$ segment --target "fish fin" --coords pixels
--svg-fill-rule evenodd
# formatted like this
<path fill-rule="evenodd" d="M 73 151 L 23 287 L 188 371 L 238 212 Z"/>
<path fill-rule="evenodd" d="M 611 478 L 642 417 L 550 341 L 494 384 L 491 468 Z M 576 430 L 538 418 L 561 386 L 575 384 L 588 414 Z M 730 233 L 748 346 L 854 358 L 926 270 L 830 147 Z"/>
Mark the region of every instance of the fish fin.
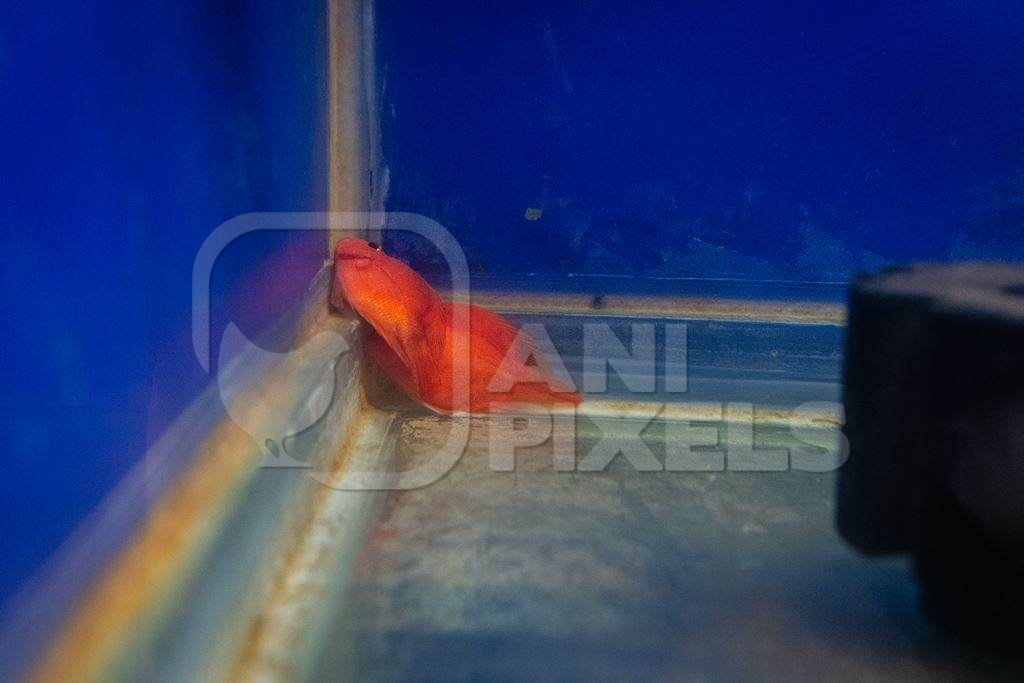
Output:
<path fill-rule="evenodd" d="M 473 305 L 468 305 L 472 335 L 485 341 L 499 353 L 504 355 L 516 340 L 525 336 L 520 334 L 520 330 L 502 317 L 486 309 Z"/>
<path fill-rule="evenodd" d="M 374 363 L 402 388 L 412 398 L 416 399 L 417 389 L 415 378 L 411 370 L 384 338 L 371 329 L 364 338 L 364 345 L 368 354 Z"/>
<path fill-rule="evenodd" d="M 372 327 L 364 339 L 368 350 L 384 361 L 381 366 L 398 381 L 397 373 L 400 366 L 404 368 L 402 385 L 405 389 L 415 397 L 419 398 L 420 388 L 419 375 L 417 371 L 417 345 L 414 340 L 418 336 L 422 336 L 416 329 L 400 332 L 393 329 Z M 380 346 L 385 346 L 390 350 L 389 354 L 384 353 Z"/>
<path fill-rule="evenodd" d="M 547 356 L 533 337 L 500 316 L 483 308 L 472 306 L 473 333 L 474 337 L 481 338 L 501 356 L 507 355 L 514 345 L 518 345 L 517 355 L 524 358 L 532 357 L 538 368 L 546 374 L 553 375 Z"/>
<path fill-rule="evenodd" d="M 481 366 L 493 368 L 490 386 L 512 387 L 512 395 L 518 400 L 547 403 L 552 402 L 579 403 L 581 399 L 571 384 L 567 384 L 553 369 L 548 358 L 535 339 L 525 332 L 495 313 L 475 306 L 471 306 L 472 334 L 476 356 Z M 514 362 L 507 362 L 510 355 Z M 516 358 L 524 362 L 515 362 Z M 533 365 L 527 362 L 532 359 Z"/>
<path fill-rule="evenodd" d="M 422 350 L 425 340 L 422 333 L 415 332 L 411 334 L 394 337 L 394 341 L 388 344 L 408 373 L 407 390 L 411 390 L 414 396 L 419 398 L 422 392 L 422 364 L 421 359 L 423 355 Z"/>
<path fill-rule="evenodd" d="M 397 339 L 399 347 L 396 351 L 410 373 L 411 381 L 415 391 L 414 395 L 418 398 L 422 396 L 424 347 L 426 346 L 426 336 L 420 332 L 415 332 Z"/>

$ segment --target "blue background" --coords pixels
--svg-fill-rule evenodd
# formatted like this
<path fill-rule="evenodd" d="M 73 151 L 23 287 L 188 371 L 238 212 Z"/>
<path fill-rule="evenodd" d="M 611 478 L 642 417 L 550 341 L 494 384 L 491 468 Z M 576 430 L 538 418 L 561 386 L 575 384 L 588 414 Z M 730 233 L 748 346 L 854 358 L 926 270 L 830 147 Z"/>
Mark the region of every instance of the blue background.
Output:
<path fill-rule="evenodd" d="M 415 3 L 381 0 L 381 57 L 387 81 L 382 109 L 384 156 L 391 169 L 390 207 L 427 213 L 457 232 L 480 274 L 535 272 L 662 278 L 694 277 L 844 281 L 854 270 L 913 259 L 1024 257 L 1024 12 L 1021 3 L 988 1 L 827 3 L 814 1 L 634 3 L 617 0 L 511 3 Z M 526 220 L 527 207 L 543 210 L 538 220 Z"/>
<path fill-rule="evenodd" d="M 670 293 L 682 277 L 745 282 L 750 296 L 770 291 L 770 281 L 842 282 L 856 269 L 909 260 L 978 257 L 1024 258 L 1024 5 L 1018 2 L 628 2 L 420 3 L 380 0 L 378 14 L 383 159 L 391 179 L 388 209 L 420 212 L 441 222 L 458 236 L 481 283 L 492 277 L 526 288 L 577 273 Z M 10 2 L 0 12 L 0 122 L 3 132 L 0 214 L 4 320 L 2 457 L 0 597 L 6 597 L 50 555 L 204 383 L 188 340 L 192 259 L 205 236 L 223 220 L 250 210 L 320 210 L 326 206 L 324 4 L 228 1 L 134 2 L 109 0 L 90 3 Z M 257 326 L 280 308 L 322 254 L 280 240 L 243 246 L 220 273 L 223 290 L 267 268 L 284 291 L 263 291 L 227 311 Z"/>
<path fill-rule="evenodd" d="M 190 1 L 186 2 L 11 2 L 0 9 L 0 123 L 3 135 L 0 223 L 2 227 L 3 329 L 0 506 L 0 599 L 9 597 L 119 480 L 207 381 L 190 348 L 191 268 L 199 245 L 223 221 L 245 211 L 325 208 L 326 197 L 326 79 L 323 6 L 318 2 Z M 239 245 L 218 264 L 216 295 L 220 301 L 258 264 L 273 263 L 280 282 L 318 264 L 323 256 L 279 239 Z M 281 304 L 263 292 L 258 312 L 240 325 L 257 326 Z M 226 302 L 220 308 L 245 317 L 245 306 Z"/>

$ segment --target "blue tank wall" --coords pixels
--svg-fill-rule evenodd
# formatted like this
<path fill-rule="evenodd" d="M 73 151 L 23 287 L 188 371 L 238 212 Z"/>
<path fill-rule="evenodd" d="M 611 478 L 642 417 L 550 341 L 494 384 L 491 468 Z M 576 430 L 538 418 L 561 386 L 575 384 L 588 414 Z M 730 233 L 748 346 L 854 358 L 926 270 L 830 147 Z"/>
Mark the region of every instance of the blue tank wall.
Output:
<path fill-rule="evenodd" d="M 50 555 L 206 382 L 190 344 L 191 270 L 198 246 L 219 223 L 247 210 L 322 210 L 326 205 L 324 11 L 323 3 L 226 0 L 39 2 L 8 2 L 0 12 L 0 122 L 3 132 L 0 191 L 0 275 L 3 279 L 3 322 L 0 508 L 0 603 Z M 284 244 L 280 239 L 240 245 L 219 268 L 220 283 L 237 280 Z M 308 265 L 318 266 L 324 253 L 292 245 L 297 283 L 308 281 Z M 276 303 L 263 302 L 271 314 Z"/>
<path fill-rule="evenodd" d="M 996 0 L 824 2 L 813 0 L 636 3 L 606 0 L 501 3 L 380 1 L 380 55 L 387 84 L 382 108 L 384 153 L 392 178 L 389 208 L 423 212 L 442 221 L 461 238 L 478 273 L 566 273 L 654 278 L 705 277 L 842 281 L 855 270 L 909 259 L 1024 257 L 1024 3 Z M 753 282 L 747 291 L 756 296 L 761 283 Z"/>

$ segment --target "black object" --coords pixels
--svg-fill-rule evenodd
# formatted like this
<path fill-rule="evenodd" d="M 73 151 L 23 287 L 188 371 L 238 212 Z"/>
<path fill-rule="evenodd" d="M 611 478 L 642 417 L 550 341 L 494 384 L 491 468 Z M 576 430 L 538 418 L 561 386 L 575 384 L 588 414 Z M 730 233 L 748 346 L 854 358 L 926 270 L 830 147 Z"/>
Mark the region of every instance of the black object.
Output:
<path fill-rule="evenodd" d="M 844 391 L 850 457 L 839 476 L 837 522 L 841 535 L 866 554 L 909 553 L 914 559 L 925 611 L 936 621 L 987 640 L 1018 641 L 1024 633 L 1024 268 L 992 262 L 948 265 L 924 265 L 888 270 L 855 279 L 850 292 Z"/>

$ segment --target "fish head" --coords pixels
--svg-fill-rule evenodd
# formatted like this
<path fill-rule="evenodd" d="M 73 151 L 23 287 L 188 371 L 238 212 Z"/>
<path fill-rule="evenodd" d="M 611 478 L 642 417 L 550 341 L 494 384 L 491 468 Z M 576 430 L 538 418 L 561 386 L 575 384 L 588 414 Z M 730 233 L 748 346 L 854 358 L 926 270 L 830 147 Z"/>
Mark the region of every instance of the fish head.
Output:
<path fill-rule="evenodd" d="M 338 242 L 335 249 L 335 276 L 332 299 L 336 304 L 342 299 L 384 336 L 389 337 L 388 331 L 396 327 L 404 327 L 412 321 L 420 320 L 437 305 L 439 299 L 431 287 L 413 270 L 403 262 L 384 253 L 379 246 L 356 238 L 345 238 Z"/>
<path fill-rule="evenodd" d="M 341 261 L 357 269 L 364 269 L 373 265 L 374 261 L 380 257 L 384 257 L 383 251 L 379 245 L 356 238 L 343 238 L 336 243 L 335 256 L 336 262 Z"/>

